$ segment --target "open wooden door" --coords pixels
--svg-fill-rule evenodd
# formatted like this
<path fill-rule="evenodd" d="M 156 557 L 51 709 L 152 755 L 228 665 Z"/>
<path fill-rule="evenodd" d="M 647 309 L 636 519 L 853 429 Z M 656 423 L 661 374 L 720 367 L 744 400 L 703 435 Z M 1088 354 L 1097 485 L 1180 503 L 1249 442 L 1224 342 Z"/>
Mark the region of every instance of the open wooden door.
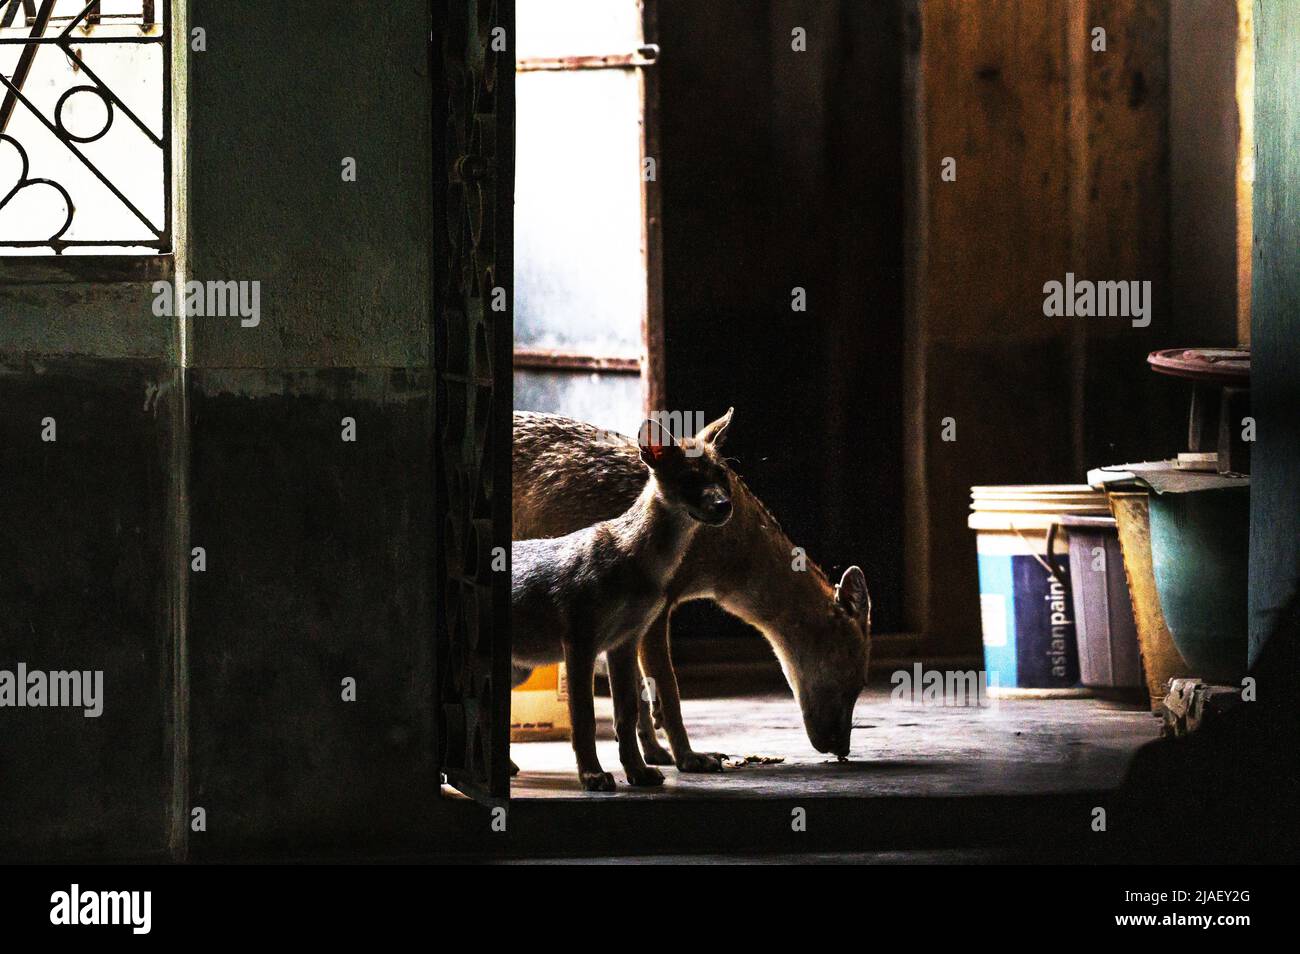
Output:
<path fill-rule="evenodd" d="M 434 197 L 432 354 L 434 363 L 435 704 L 439 769 L 454 788 L 481 801 L 498 804 L 508 798 L 510 674 L 509 599 L 513 305 L 514 0 L 433 0 L 430 77 L 434 87 Z"/>

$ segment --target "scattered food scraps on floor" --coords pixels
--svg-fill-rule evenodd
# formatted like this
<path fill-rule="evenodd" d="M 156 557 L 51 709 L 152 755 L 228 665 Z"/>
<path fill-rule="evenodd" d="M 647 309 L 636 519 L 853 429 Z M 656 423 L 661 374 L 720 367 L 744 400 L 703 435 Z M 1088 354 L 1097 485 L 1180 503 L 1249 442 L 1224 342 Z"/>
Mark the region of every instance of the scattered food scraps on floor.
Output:
<path fill-rule="evenodd" d="M 762 764 L 762 765 L 783 763 L 786 759 L 780 756 L 758 755 L 753 754 L 742 756 L 726 756 L 723 761 L 724 768 L 738 768 L 750 764 Z"/>

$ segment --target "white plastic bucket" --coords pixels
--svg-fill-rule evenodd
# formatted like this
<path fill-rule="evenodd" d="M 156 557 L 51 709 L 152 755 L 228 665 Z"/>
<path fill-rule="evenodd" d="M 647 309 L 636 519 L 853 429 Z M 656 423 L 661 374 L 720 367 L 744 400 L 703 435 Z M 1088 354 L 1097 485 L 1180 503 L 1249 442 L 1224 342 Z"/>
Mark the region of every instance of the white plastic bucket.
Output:
<path fill-rule="evenodd" d="M 1073 607 L 1069 586 L 1069 561 L 1067 540 L 1059 528 L 1063 515 L 1109 514 L 1105 494 L 1085 485 L 1029 485 L 1021 486 L 973 487 L 969 526 L 976 531 L 985 667 L 989 684 L 1004 689 L 1071 690 L 1079 685 L 1079 670 Z"/>

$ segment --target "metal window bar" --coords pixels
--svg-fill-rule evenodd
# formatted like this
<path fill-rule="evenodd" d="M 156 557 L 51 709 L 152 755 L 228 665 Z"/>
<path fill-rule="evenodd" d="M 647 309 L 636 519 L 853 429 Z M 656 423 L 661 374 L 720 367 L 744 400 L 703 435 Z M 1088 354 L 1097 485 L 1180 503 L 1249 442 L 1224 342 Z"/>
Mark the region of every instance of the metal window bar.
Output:
<path fill-rule="evenodd" d="M 82 29 L 87 29 L 106 20 L 120 19 L 125 20 L 141 19 L 143 28 L 147 29 L 157 24 L 156 11 L 156 0 L 142 0 L 141 14 L 125 13 L 102 14 L 102 0 L 91 0 L 89 12 L 85 14 L 86 25 Z M 24 11 L 26 25 L 30 27 L 36 22 L 37 16 L 36 0 L 0 0 L 0 5 L 6 5 L 6 11 L 0 18 L 0 27 L 12 27 L 19 9 Z M 51 17 L 52 23 L 76 18 L 70 15 Z"/>
<path fill-rule="evenodd" d="M 0 47 L 19 45 L 22 49 L 14 74 L 0 76 L 5 98 L 0 103 L 0 143 L 8 142 L 16 149 L 25 172 L 7 194 L 0 195 L 0 212 L 26 186 L 45 185 L 60 191 L 69 210 L 65 221 L 48 239 L 14 240 L 0 235 L 0 252 L 5 248 L 51 248 L 57 256 L 70 247 L 107 247 L 144 248 L 160 252 L 172 251 L 171 175 L 171 2 L 163 3 L 161 31 L 153 31 L 157 23 L 155 0 L 141 0 L 139 13 L 102 14 L 100 0 L 91 0 L 75 14 L 54 17 L 55 0 L 23 0 L 0 0 L 0 28 L 13 28 L 20 8 L 29 31 L 26 37 L 0 37 Z M 20 104 L 48 131 L 146 227 L 153 237 L 63 239 L 76 217 L 75 204 L 67 187 L 50 179 L 30 176 L 28 151 L 7 129 Z M 161 153 L 163 221 L 157 224 L 142 212 L 78 145 L 100 141 L 113 126 L 118 112 L 137 127 Z M 162 133 L 159 137 L 84 60 L 72 44 L 157 44 L 161 49 L 159 82 L 161 86 Z M 83 74 L 90 83 L 69 87 L 55 108 L 52 121 L 23 92 L 34 61 L 42 47 L 54 47 L 65 53 L 71 72 Z M 61 111 L 69 95 L 81 89 L 96 93 L 104 103 L 108 121 L 94 136 L 76 136 L 66 128 Z M 140 22 L 141 34 L 121 36 L 71 36 L 74 29 L 86 31 L 108 19 Z"/>

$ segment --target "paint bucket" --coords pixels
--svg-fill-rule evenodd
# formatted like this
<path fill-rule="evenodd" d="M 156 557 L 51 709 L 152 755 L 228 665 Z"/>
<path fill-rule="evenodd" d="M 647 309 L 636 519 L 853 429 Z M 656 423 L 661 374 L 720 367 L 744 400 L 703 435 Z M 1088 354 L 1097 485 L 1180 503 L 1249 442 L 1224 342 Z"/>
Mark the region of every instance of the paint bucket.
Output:
<path fill-rule="evenodd" d="M 1136 625 L 1128 588 L 1116 522 L 1113 516 L 1066 514 L 1062 520 L 1068 538 L 1072 589 L 1081 683 L 1101 694 L 1125 698 L 1137 693 L 1140 699 L 1145 696 Z"/>
<path fill-rule="evenodd" d="M 1086 485 L 1028 485 L 972 488 L 969 527 L 976 531 L 985 667 L 989 684 L 996 687 L 996 694 L 1080 694 L 1074 613 L 1069 583 L 1070 569 L 1061 522 L 1065 515 L 1104 515 L 1107 511 L 1104 494 Z"/>
<path fill-rule="evenodd" d="M 1192 492 L 1168 492 L 1151 495 L 1149 502 L 1150 534 L 1153 572 L 1161 607 L 1175 645 L 1191 671 L 1199 678 L 1221 685 L 1239 686 L 1247 670 L 1249 488 L 1244 484 Z"/>

